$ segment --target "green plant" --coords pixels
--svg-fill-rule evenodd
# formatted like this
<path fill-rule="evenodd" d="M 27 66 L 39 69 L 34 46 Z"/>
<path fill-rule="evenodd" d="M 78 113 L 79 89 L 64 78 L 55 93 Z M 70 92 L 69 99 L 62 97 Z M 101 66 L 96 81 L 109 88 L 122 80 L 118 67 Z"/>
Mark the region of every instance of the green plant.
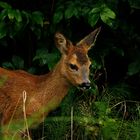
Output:
<path fill-rule="evenodd" d="M 80 17 L 84 17 L 88 22 L 90 25 L 94 27 L 100 18 L 105 24 L 106 24 L 112 27 L 113 27 L 113 20 L 115 20 L 116 14 L 115 16 L 115 12 L 108 7 L 108 5 L 107 5 L 102 1 L 97 2 L 96 4 L 91 2 L 92 1 L 87 1 L 90 3 L 84 3 L 83 0 L 79 1 L 66 1 L 68 2 L 63 1 L 63 5 L 61 5 L 62 1 L 60 1 L 57 3 L 57 7 L 53 18 L 53 23 L 56 24 L 60 22 L 64 17 L 67 21 L 67 19 L 72 19 L 70 18 L 75 17 L 79 19 Z"/>
<path fill-rule="evenodd" d="M 57 51 L 51 52 L 53 53 L 48 53 L 48 50 L 45 48 L 41 48 L 36 51 L 36 55 L 33 59 L 33 61 L 39 61 L 39 64 L 42 65 L 46 65 L 47 64 L 49 68 L 49 70 L 51 70 L 59 59 L 60 57 L 60 56 Z"/>
<path fill-rule="evenodd" d="M 12 62 L 5 62 L 1 65 L 5 68 L 14 69 L 12 70 L 17 69 L 23 69 L 24 67 L 24 60 L 21 58 L 17 56 L 13 56 L 12 58 Z"/>

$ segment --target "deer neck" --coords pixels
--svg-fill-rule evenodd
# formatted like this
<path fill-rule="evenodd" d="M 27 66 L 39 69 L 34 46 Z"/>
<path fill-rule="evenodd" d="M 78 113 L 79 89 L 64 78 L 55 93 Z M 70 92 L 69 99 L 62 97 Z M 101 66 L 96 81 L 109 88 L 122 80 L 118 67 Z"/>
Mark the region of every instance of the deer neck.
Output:
<path fill-rule="evenodd" d="M 63 65 L 63 59 L 61 59 L 52 72 L 48 75 L 45 76 L 47 77 L 44 77 L 41 83 L 42 83 L 41 85 L 41 89 L 40 93 L 42 94 L 42 100 L 43 98 L 42 102 L 44 99 L 44 102 L 48 104 L 48 102 L 55 104 L 57 105 L 55 106 L 59 105 L 59 104 L 66 95 L 68 91 L 68 90 L 70 87 L 70 85 L 67 80 L 63 75 L 62 73 Z"/>

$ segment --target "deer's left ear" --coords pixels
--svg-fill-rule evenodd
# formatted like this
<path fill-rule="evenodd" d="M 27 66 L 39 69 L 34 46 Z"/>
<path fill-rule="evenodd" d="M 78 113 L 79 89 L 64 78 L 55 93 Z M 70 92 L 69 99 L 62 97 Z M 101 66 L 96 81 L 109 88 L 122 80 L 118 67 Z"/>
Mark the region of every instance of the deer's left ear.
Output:
<path fill-rule="evenodd" d="M 80 47 L 80 46 L 85 47 L 86 47 L 88 51 L 92 46 L 94 46 L 98 35 L 101 29 L 101 27 L 100 27 L 96 29 L 84 38 L 78 43 L 76 45 Z"/>
<path fill-rule="evenodd" d="M 72 47 L 73 46 L 71 41 L 67 40 L 64 36 L 64 35 L 60 33 L 56 33 L 55 36 L 55 43 L 57 47 L 62 54 L 67 54 L 71 46 Z"/>

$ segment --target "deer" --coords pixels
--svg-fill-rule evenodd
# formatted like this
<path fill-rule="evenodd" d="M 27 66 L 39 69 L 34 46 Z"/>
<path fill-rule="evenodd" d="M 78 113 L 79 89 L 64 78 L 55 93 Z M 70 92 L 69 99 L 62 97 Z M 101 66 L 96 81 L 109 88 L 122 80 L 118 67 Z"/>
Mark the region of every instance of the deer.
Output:
<path fill-rule="evenodd" d="M 89 89 L 91 84 L 89 79 L 90 69 L 91 62 L 88 56 L 88 52 L 94 45 L 101 28 L 99 27 L 93 31 L 76 44 L 75 45 L 62 34 L 58 32 L 55 35 L 54 39 L 56 46 L 61 53 L 61 57 L 59 61 L 54 68 L 54 69 L 47 74 L 41 75 L 34 75 L 29 73 L 22 70 L 11 70 L 0 68 L 0 115 L 1 131 L 0 136 L 1 134 L 4 140 L 10 139 L 12 138 L 16 140 L 23 139 L 21 133 L 28 129 L 38 126 L 42 122 L 43 122 L 45 118 L 49 113 L 57 108 L 63 99 L 67 94 L 69 89 L 73 86 L 77 87 L 83 90 Z M 29 132 L 28 134 L 28 139 L 31 139 Z"/>

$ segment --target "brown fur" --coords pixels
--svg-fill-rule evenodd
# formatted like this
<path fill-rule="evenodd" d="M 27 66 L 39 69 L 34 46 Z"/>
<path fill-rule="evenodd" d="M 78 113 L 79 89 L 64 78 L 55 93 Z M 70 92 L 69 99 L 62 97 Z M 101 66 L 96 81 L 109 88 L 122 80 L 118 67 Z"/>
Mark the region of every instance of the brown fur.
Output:
<path fill-rule="evenodd" d="M 87 52 L 82 50 L 83 49 L 77 49 L 75 52 L 75 53 L 77 57 L 77 61 L 82 65 L 86 64 L 88 61 L 88 59 Z"/>
<path fill-rule="evenodd" d="M 24 123 L 24 118 L 23 107 L 25 104 L 27 119 L 31 119 L 32 123 L 30 123 L 29 127 L 36 125 L 43 121 L 45 117 L 49 112 L 53 110 L 60 104 L 62 100 L 66 95 L 71 85 L 77 86 L 81 84 L 86 80 L 89 80 L 89 67 L 90 63 L 89 59 L 87 55 L 87 49 L 85 49 L 84 45 L 80 45 L 83 47 L 74 47 L 71 42 L 67 43 L 67 39 L 61 34 L 57 33 L 55 37 L 55 41 L 58 48 L 62 54 L 62 56 L 59 62 L 56 66 L 53 71 L 46 75 L 36 76 L 20 70 L 14 71 L 7 70 L 0 67 L 0 106 L 1 124 L 3 128 L 3 133 L 9 132 L 6 134 L 10 135 L 11 131 L 10 127 L 13 122 L 15 125 L 20 124 L 21 121 L 23 121 L 19 127 L 13 132 L 14 134 L 20 129 L 25 130 Z M 71 69 L 69 65 L 72 63 L 78 67 L 77 71 Z M 24 105 L 24 96 L 23 96 L 26 91 L 26 101 Z"/>

